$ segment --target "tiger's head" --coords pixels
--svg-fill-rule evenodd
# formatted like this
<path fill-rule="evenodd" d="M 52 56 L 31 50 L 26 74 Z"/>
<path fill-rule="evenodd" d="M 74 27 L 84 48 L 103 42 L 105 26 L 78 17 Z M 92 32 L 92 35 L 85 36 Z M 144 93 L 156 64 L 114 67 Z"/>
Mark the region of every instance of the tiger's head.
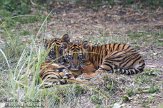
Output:
<path fill-rule="evenodd" d="M 70 42 L 70 38 L 68 34 L 64 34 L 61 38 L 54 38 L 49 40 L 45 39 L 44 40 L 44 45 L 45 47 L 48 51 L 48 55 L 49 59 L 51 59 L 57 63 L 63 64 L 64 62 L 63 56 L 64 52 L 64 51 L 67 47 L 68 43 Z"/>
<path fill-rule="evenodd" d="M 81 69 L 85 61 L 87 61 L 87 53 L 88 55 L 87 51 L 88 47 L 88 42 L 86 41 L 75 40 L 75 41 L 70 42 L 66 50 L 65 56 L 66 62 L 67 60 L 68 66 L 67 66 L 70 70 L 74 71 L 77 71 Z"/>

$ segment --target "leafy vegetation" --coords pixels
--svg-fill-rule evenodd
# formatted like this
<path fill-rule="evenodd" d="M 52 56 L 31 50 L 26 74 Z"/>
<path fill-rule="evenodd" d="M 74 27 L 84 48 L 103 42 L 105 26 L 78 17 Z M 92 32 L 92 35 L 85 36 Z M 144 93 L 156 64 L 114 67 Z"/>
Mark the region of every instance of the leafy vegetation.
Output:
<path fill-rule="evenodd" d="M 122 5 L 126 6 L 129 5 L 138 5 L 136 6 L 140 5 L 141 8 L 148 6 L 152 8 L 158 7 L 159 6 L 163 7 L 163 3 L 162 0 L 136 0 L 138 1 L 134 0 L 90 0 L 92 1 L 88 0 L 83 0 L 85 1 L 79 0 L 74 1 L 72 0 L 67 0 L 69 1 L 65 0 L 61 0 L 63 1 L 56 0 L 55 2 L 66 3 L 70 2 L 74 2 L 79 5 L 80 4 L 81 6 L 81 4 L 91 8 L 100 7 L 104 5 L 113 5 L 111 6 L 119 4 Z M 49 0 L 48 2 L 50 2 Z"/>
<path fill-rule="evenodd" d="M 130 100 L 128 96 L 127 95 L 123 95 L 125 96 L 122 96 L 122 101 L 125 102 L 130 102 Z"/>
<path fill-rule="evenodd" d="M 102 101 L 99 96 L 93 95 L 91 97 L 91 101 L 95 104 L 102 104 Z"/>
<path fill-rule="evenodd" d="M 10 12 L 12 12 L 13 15 L 24 14 L 26 14 L 30 12 L 31 11 L 30 2 L 27 0 L 16 0 L 18 1 L 12 0 L 1 0 L 0 3 L 1 4 L 0 7 Z"/>
<path fill-rule="evenodd" d="M 96 7 L 100 7 L 104 5 L 114 5 L 118 4 L 129 5 L 141 5 L 138 7 L 144 7 L 148 6 L 154 8 L 159 6 L 163 7 L 163 3 L 162 0 L 136 0 L 138 1 L 132 0 L 123 0 L 119 1 L 115 0 L 85 0 L 84 1 L 80 0 L 54 0 L 56 1 L 50 0 L 35 0 L 31 1 L 27 0 L 16 0 L 18 1 L 12 0 L 1 0 L 0 3 L 0 8 L 8 11 L 12 13 L 12 15 L 18 15 L 27 14 L 31 12 L 31 8 L 33 4 L 33 3 L 39 7 L 40 7 L 39 5 L 47 4 L 51 5 L 53 3 L 67 4 L 72 3 L 76 3 L 74 4 L 80 5 L 82 4 L 87 6 L 88 7 L 92 8 Z"/>

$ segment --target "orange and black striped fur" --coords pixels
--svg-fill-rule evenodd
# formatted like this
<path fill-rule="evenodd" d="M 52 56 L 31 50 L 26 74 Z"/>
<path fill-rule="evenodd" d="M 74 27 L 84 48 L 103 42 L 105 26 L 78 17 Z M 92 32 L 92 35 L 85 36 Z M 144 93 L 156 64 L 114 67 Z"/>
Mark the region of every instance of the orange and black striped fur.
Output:
<path fill-rule="evenodd" d="M 67 79 L 74 77 L 73 76 L 71 72 L 63 65 L 58 64 L 54 63 L 51 62 L 51 61 L 47 61 L 41 64 L 40 73 L 40 78 L 42 79 L 43 83 L 43 87 L 48 88 L 46 87 L 50 87 L 54 85 L 61 84 L 66 84 L 67 82 L 66 78 Z"/>
<path fill-rule="evenodd" d="M 68 42 L 69 44 L 70 39 L 68 35 L 69 34 L 65 34 L 60 38 L 54 38 L 47 40 L 48 39 L 44 39 L 44 45 L 48 53 L 49 60 L 54 60 L 52 61 L 56 63 L 63 64 L 64 62 L 63 57 L 64 49 L 68 48 L 67 47 Z"/>
<path fill-rule="evenodd" d="M 40 76 L 43 82 L 43 86 L 46 87 L 53 86 L 51 85 L 58 84 L 65 84 L 66 82 L 65 78 L 66 79 L 70 79 L 68 78 L 72 75 L 71 73 L 67 68 L 66 66 L 62 65 L 63 63 L 64 65 L 64 59 L 63 55 L 64 53 L 64 49 L 66 49 L 68 44 L 70 40 L 69 36 L 66 34 L 64 35 L 60 38 L 54 38 L 47 40 L 48 39 L 44 39 L 44 45 L 46 49 L 46 50 L 48 53 L 48 59 L 42 64 L 41 65 L 40 72 Z"/>
<path fill-rule="evenodd" d="M 76 42 L 71 42 L 66 50 L 67 50 L 66 57 L 68 60 L 70 64 L 70 70 L 80 69 L 84 63 L 85 61 L 86 63 L 88 62 L 92 63 L 97 70 L 95 71 L 98 72 L 104 71 L 111 72 L 118 72 L 123 73 L 128 75 L 137 73 L 142 72 L 145 66 L 145 63 L 141 55 L 134 49 L 130 46 L 126 44 L 116 43 L 107 44 L 101 45 L 92 45 L 92 44 L 85 41 L 74 41 Z"/>

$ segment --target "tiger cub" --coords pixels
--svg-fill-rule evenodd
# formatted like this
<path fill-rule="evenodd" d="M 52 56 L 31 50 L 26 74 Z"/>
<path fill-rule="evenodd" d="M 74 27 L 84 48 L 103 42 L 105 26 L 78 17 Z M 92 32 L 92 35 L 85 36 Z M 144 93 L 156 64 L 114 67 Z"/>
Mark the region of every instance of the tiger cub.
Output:
<path fill-rule="evenodd" d="M 67 67 L 66 67 L 63 65 L 58 64 L 54 63 L 53 63 L 50 61 L 45 61 L 45 62 L 41 64 L 40 73 L 40 78 L 41 78 L 43 83 L 42 83 L 43 85 L 41 86 L 47 88 L 52 86 L 55 85 L 62 84 L 66 84 L 67 82 L 66 78 L 67 79 L 71 79 L 69 78 L 73 79 L 73 75 L 72 75 L 71 71 L 68 70 Z"/>
<path fill-rule="evenodd" d="M 44 44 L 46 51 L 47 49 L 48 55 L 48 59 L 52 61 L 53 59 L 53 62 L 61 64 L 65 63 L 64 62 L 64 57 L 63 59 L 64 49 L 68 48 L 67 47 L 67 45 L 70 41 L 70 39 L 68 35 L 69 34 L 65 34 L 60 38 L 54 38 L 47 40 L 48 39 L 44 39 Z"/>
<path fill-rule="evenodd" d="M 117 43 L 113 43 L 101 45 L 91 45 L 93 44 L 86 42 L 88 41 L 76 41 L 69 43 L 68 48 L 64 49 L 66 50 L 66 55 L 65 57 L 70 64 L 69 70 L 77 70 L 82 68 L 84 64 L 90 62 L 90 64 L 94 64 L 93 65 L 96 70 L 95 72 L 100 72 L 104 71 L 111 72 L 117 72 L 129 75 L 138 73 L 143 71 L 144 67 L 145 67 L 145 63 L 141 55 L 134 49 L 129 45 L 125 44 Z"/>
<path fill-rule="evenodd" d="M 69 34 L 65 34 L 60 38 L 54 38 L 47 40 L 48 39 L 44 39 L 44 45 L 46 50 L 48 54 L 48 59 L 46 59 L 46 60 L 42 65 L 41 63 L 40 72 L 40 78 L 41 78 L 43 82 L 43 86 L 45 87 L 49 87 L 54 85 L 55 84 L 64 84 L 68 82 L 64 79 L 69 79 L 72 74 L 64 65 L 61 65 L 65 63 L 64 60 L 63 53 L 64 55 L 64 49 L 67 48 L 67 44 L 69 43 L 70 39 L 68 35 Z"/>

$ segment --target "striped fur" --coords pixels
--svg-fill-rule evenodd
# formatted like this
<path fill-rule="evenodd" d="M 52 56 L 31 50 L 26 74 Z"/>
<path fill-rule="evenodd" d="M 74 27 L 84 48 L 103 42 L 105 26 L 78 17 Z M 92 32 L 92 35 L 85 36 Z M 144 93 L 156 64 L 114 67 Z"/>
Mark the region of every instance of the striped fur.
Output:
<path fill-rule="evenodd" d="M 145 63 L 143 59 L 139 53 L 130 46 L 126 44 L 121 44 L 115 43 L 100 45 L 92 45 L 92 44 L 85 41 L 84 42 L 78 41 L 76 41 L 69 44 L 69 48 L 68 46 L 66 57 L 71 65 L 70 70 L 79 69 L 84 65 L 84 62 L 91 62 L 97 70 L 95 71 L 97 72 L 105 70 L 105 71 L 110 72 L 117 72 L 127 74 L 127 75 L 134 74 L 141 72 L 142 72 L 145 66 Z"/>
<path fill-rule="evenodd" d="M 58 63 L 63 64 L 64 62 L 63 57 L 64 49 L 68 48 L 67 47 L 67 43 L 69 43 L 70 39 L 68 35 L 66 34 L 64 35 L 60 38 L 55 38 L 47 40 L 48 39 L 44 39 L 44 45 L 47 51 L 48 51 L 48 55 L 49 59 L 55 61 L 53 62 Z"/>
<path fill-rule="evenodd" d="M 45 63 L 42 64 L 40 70 L 41 70 L 40 72 L 40 76 L 43 82 L 43 87 L 50 87 L 54 85 L 55 84 L 65 84 L 67 83 L 66 79 L 70 78 L 70 76 L 72 76 L 71 72 L 63 65 L 61 64 L 64 64 L 64 59 L 63 55 L 64 53 L 64 49 L 68 48 L 67 47 L 67 43 L 69 43 L 70 39 L 68 35 L 66 34 L 64 35 L 60 38 L 55 38 L 47 40 L 48 39 L 44 39 L 44 45 L 48 53 L 48 58 L 45 62 Z"/>
<path fill-rule="evenodd" d="M 68 79 L 72 77 L 73 76 L 72 74 L 65 66 L 50 62 L 51 61 L 48 61 L 44 62 L 41 66 L 40 71 L 41 69 L 40 74 L 40 76 L 43 82 L 43 87 L 48 88 L 46 87 L 50 87 L 57 84 L 65 84 L 67 83 L 66 79 Z"/>

